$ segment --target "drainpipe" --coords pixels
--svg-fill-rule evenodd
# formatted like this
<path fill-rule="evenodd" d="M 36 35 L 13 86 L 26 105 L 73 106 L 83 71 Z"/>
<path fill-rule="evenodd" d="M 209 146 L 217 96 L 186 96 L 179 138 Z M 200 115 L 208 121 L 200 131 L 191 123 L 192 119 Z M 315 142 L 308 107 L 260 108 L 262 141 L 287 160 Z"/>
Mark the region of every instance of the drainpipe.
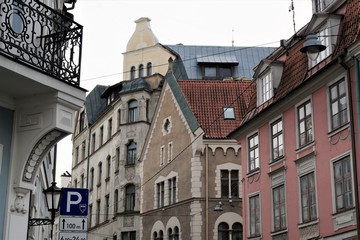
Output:
<path fill-rule="evenodd" d="M 205 235 L 207 240 L 209 239 L 209 191 L 208 174 L 209 170 L 208 163 L 209 159 L 208 158 L 208 144 L 206 144 L 205 147 L 205 206 L 206 212 L 205 210 L 206 216 Z"/>
<path fill-rule="evenodd" d="M 356 145 L 355 138 L 356 140 L 356 135 L 354 127 L 355 125 L 354 112 L 352 100 L 352 86 L 350 73 L 349 69 L 344 62 L 340 58 L 340 63 L 347 72 L 347 78 L 349 93 L 349 101 L 350 117 L 351 139 L 352 149 L 353 157 L 352 155 L 353 173 L 355 186 L 354 187 L 355 202 L 355 206 L 357 226 L 356 230 L 357 232 L 358 237 L 360 232 L 359 229 L 360 225 L 359 212 L 359 198 L 357 168 L 357 160 L 356 162 L 357 156 Z M 360 124 L 359 120 L 360 114 L 360 85 L 359 80 L 360 82 L 359 69 L 359 64 L 358 60 L 354 57 L 355 73 L 356 103 L 357 107 L 358 119 L 358 129 L 360 129 Z M 358 141 L 360 139 L 358 135 Z"/>
<path fill-rule="evenodd" d="M 89 174 L 90 166 L 89 168 L 90 162 L 90 150 L 91 134 L 91 129 L 88 123 L 88 149 L 87 153 L 88 151 L 87 162 L 87 171 L 86 184 L 86 188 L 89 189 Z"/>
<path fill-rule="evenodd" d="M 353 150 L 355 154 L 355 157 L 351 158 L 353 159 L 354 177 L 354 181 L 356 185 L 355 188 L 355 203 L 356 209 L 357 229 L 357 235 L 359 238 L 360 234 L 360 227 L 359 204 L 358 177 L 357 175 L 358 173 L 356 157 L 357 157 L 356 152 L 356 148 L 355 140 L 356 134 L 354 128 L 355 124 L 351 120 L 352 124 L 351 129 L 352 129 L 353 139 L 352 144 Z M 356 96 L 357 113 L 358 121 L 357 120 L 358 126 L 358 131 L 360 130 L 360 66 L 359 61 L 358 59 L 354 57 L 355 72 Z M 351 111 L 352 117 L 351 115 L 353 121 L 354 120 L 353 111 Z M 360 141 L 360 136 L 358 132 L 358 141 L 359 139 Z M 351 86 L 350 84 L 350 89 L 352 89 Z M 351 82 L 350 80 L 349 78 L 349 82 Z"/>

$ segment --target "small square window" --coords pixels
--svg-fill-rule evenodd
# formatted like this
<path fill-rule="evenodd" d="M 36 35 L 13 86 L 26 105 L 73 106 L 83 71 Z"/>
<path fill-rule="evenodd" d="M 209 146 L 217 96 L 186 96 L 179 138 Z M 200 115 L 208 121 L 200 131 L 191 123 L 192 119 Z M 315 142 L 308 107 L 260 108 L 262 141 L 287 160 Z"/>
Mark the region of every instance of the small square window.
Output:
<path fill-rule="evenodd" d="M 224 119 L 235 119 L 234 108 L 232 107 L 224 107 L 223 109 L 224 115 Z"/>

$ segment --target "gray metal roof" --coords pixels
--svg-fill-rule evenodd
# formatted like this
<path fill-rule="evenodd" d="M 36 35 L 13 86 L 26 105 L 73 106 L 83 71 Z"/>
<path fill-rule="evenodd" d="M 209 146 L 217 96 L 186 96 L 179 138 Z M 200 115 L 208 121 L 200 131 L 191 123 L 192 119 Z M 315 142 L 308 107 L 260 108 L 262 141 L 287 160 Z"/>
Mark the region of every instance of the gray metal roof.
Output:
<path fill-rule="evenodd" d="M 87 118 L 89 126 L 91 126 L 105 109 L 106 107 L 106 100 L 105 98 L 101 98 L 102 93 L 106 90 L 107 86 L 99 85 L 98 85 L 86 96 L 85 105 Z"/>
<path fill-rule="evenodd" d="M 185 67 L 189 79 L 202 79 L 202 75 L 198 66 L 198 63 L 230 63 L 235 65 L 238 64 L 235 68 L 234 76 L 239 78 L 244 77 L 252 78 L 253 74 L 254 74 L 253 69 L 261 60 L 265 58 L 277 48 L 270 47 L 236 47 L 228 46 L 230 47 L 218 46 L 206 46 L 184 45 L 179 44 L 177 45 L 164 45 L 172 50 L 178 54 L 181 58 Z"/>

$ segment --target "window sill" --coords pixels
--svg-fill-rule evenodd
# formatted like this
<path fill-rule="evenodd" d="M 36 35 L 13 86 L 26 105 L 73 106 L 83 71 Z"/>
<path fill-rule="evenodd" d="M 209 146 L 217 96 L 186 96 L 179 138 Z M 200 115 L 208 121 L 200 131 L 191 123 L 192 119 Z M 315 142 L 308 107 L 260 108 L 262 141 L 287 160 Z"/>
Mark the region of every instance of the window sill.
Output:
<path fill-rule="evenodd" d="M 296 153 L 300 153 L 300 152 L 305 150 L 311 147 L 315 146 L 315 142 L 314 140 L 306 144 L 303 144 L 305 145 L 299 147 L 296 149 Z"/>
<path fill-rule="evenodd" d="M 347 123 L 342 126 L 335 129 L 333 129 L 329 132 L 328 133 L 328 137 L 331 137 L 335 135 L 340 133 L 346 129 L 348 129 L 350 132 L 350 123 Z"/>
<path fill-rule="evenodd" d="M 257 235 L 259 236 L 249 236 L 248 239 L 251 240 L 261 240 L 262 239 L 261 235 Z"/>
<path fill-rule="evenodd" d="M 286 160 L 285 157 L 286 156 L 281 156 L 283 157 L 280 157 L 276 159 L 271 161 L 269 164 L 270 167 L 275 165 L 281 162 L 284 162 Z"/>
<path fill-rule="evenodd" d="M 271 232 L 271 236 L 277 236 L 288 232 L 288 229 L 286 228 L 284 229 L 278 230 Z"/>
<path fill-rule="evenodd" d="M 316 219 L 311 221 L 300 223 L 299 222 L 298 227 L 299 229 L 308 227 L 309 226 L 315 225 L 319 223 L 319 219 Z"/>
<path fill-rule="evenodd" d="M 250 171 L 245 175 L 248 177 L 250 177 L 259 173 L 260 173 L 260 168 L 256 168 L 258 169 L 255 169 L 251 171 Z"/>

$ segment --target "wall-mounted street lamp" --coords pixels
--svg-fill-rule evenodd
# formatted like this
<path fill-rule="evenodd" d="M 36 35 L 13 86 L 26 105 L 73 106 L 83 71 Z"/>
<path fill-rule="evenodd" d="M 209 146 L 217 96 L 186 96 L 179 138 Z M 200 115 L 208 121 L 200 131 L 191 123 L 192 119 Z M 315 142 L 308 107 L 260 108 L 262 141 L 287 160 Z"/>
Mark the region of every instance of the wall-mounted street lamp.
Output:
<path fill-rule="evenodd" d="M 214 208 L 215 213 L 216 212 L 220 212 L 223 211 L 222 202 L 220 201 L 217 203 L 216 204 Z"/>
<path fill-rule="evenodd" d="M 301 52 L 306 53 L 309 59 L 313 61 L 318 57 L 320 52 L 324 51 L 326 48 L 326 46 L 321 44 L 319 40 L 318 39 L 317 35 L 313 34 L 311 34 L 306 37 L 306 42 L 305 40 L 304 45 L 300 50 Z"/>
<path fill-rule="evenodd" d="M 51 225 L 53 225 L 55 220 L 55 214 L 59 209 L 60 199 L 62 191 L 62 189 L 56 186 L 56 182 L 52 182 L 51 186 L 43 191 L 45 195 L 47 204 L 48 211 L 51 212 L 51 219 L 45 218 L 35 218 L 29 219 L 29 226 Z"/>

